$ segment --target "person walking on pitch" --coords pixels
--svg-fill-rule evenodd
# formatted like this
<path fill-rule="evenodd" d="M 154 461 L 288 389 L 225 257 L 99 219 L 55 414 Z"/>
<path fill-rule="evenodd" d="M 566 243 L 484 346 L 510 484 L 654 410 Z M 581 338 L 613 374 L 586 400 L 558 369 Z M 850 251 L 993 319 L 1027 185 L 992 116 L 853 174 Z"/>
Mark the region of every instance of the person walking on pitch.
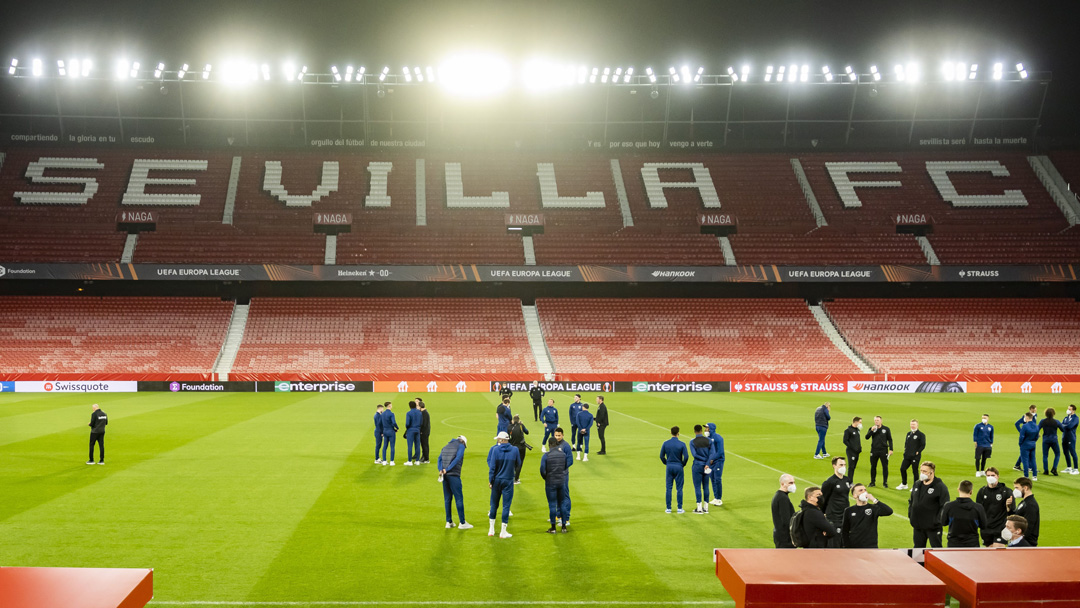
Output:
<path fill-rule="evenodd" d="M 507 531 L 514 491 L 514 477 L 520 461 L 520 455 L 518 449 L 509 444 L 509 434 L 501 431 L 495 438 L 497 442 L 489 451 L 487 460 L 489 468 L 489 488 L 491 489 L 488 536 L 494 536 L 496 520 L 501 500 L 502 506 L 502 525 L 499 537 L 505 539 L 512 538 L 511 534 Z"/>
<path fill-rule="evenodd" d="M 831 417 L 830 412 L 831 406 L 830 402 L 826 402 L 817 408 L 814 413 L 815 427 L 818 437 L 818 441 L 815 449 L 814 458 L 819 459 L 829 458 L 825 445 L 825 439 Z"/>
<path fill-rule="evenodd" d="M 660 453 L 660 460 L 666 467 L 666 513 L 672 513 L 672 485 L 676 487 L 677 501 L 677 513 L 684 514 L 683 503 L 684 469 L 689 459 L 689 455 L 686 446 L 679 438 L 679 426 L 671 427 L 671 437 L 662 445 Z"/>
<path fill-rule="evenodd" d="M 539 417 L 542 409 L 542 399 L 546 394 L 546 390 L 538 384 L 535 380 L 531 385 L 529 392 L 530 397 L 532 401 L 534 414 L 534 421 L 539 421 Z"/>
<path fill-rule="evenodd" d="M 446 528 L 453 528 L 452 509 L 452 503 L 456 501 L 459 523 L 458 530 L 472 529 L 472 525 L 467 523 L 464 512 L 461 472 L 465 450 L 467 446 L 467 438 L 462 435 L 451 440 L 442 450 L 438 458 L 439 478 L 443 485 L 446 523 Z"/>

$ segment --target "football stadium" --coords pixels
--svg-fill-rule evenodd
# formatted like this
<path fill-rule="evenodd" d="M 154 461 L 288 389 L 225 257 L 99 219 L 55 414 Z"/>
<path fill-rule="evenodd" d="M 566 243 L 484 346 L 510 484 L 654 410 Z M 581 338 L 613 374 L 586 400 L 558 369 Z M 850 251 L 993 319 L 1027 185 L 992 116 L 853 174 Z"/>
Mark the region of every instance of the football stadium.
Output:
<path fill-rule="evenodd" d="M 9 9 L 0 36 L 0 340 L 0 608 L 104 608 L 228 606 L 699 606 L 766 607 L 1080 606 L 1080 467 L 1075 451 L 1080 378 L 1080 136 L 1074 24 L 1064 10 L 1008 2 L 942 3 L 549 2 L 76 2 L 53 0 Z"/>

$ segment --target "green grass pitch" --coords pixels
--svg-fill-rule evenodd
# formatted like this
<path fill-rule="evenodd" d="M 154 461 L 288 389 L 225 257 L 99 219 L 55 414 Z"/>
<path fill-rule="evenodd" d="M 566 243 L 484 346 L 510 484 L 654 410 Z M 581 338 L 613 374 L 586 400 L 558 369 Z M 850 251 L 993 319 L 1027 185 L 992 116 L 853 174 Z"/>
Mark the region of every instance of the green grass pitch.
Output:
<path fill-rule="evenodd" d="M 811 459 L 815 441 L 811 411 L 825 399 L 833 403 L 833 424 L 827 444 L 833 455 L 841 453 L 840 434 L 850 417 L 882 415 L 901 443 L 910 418 L 917 417 L 929 440 L 926 453 L 953 494 L 960 479 L 974 479 L 972 428 L 987 411 L 998 432 L 993 463 L 1010 482 L 1017 449 L 1013 423 L 1030 402 L 1062 411 L 1077 395 L 609 394 L 608 453 L 571 469 L 572 523 L 569 535 L 546 535 L 547 508 L 539 472 L 541 425 L 533 422 L 528 396 L 516 395 L 515 410 L 525 418 L 536 450 L 527 455 L 522 483 L 515 491 L 509 541 L 486 536 L 488 499 L 486 454 L 495 433 L 495 394 L 430 395 L 432 455 L 459 432 L 470 439 L 463 470 L 466 515 L 475 530 L 444 530 L 443 499 L 434 464 L 405 468 L 405 440 L 398 438 L 397 467 L 374 466 L 372 419 L 375 402 L 391 398 L 403 427 L 407 395 L 223 394 L 139 394 L 119 395 L 0 395 L 0 566 L 154 567 L 156 605 L 336 605 L 438 603 L 732 604 L 713 573 L 712 547 L 771 547 L 770 503 L 780 471 L 794 473 L 800 490 L 825 480 L 832 470 L 827 462 Z M 717 421 L 727 447 L 724 504 L 705 516 L 664 514 L 664 468 L 657 456 L 670 426 L 679 425 L 692 436 L 693 424 Z M 1041 476 L 1034 489 L 1042 508 L 1042 545 L 1080 545 L 1080 519 L 1076 507 L 1080 476 Z M 90 403 L 97 401 L 109 415 L 106 467 L 85 466 Z M 881 547 L 907 547 L 912 539 L 907 520 L 894 516 L 880 522 Z M 907 492 L 878 490 L 877 497 L 905 514 Z M 553 393 L 563 417 L 572 397 Z M 857 471 L 857 481 L 868 481 L 868 457 Z M 685 501 L 692 509 L 694 492 L 688 478 Z M 889 482 L 899 482 L 898 457 Z"/>

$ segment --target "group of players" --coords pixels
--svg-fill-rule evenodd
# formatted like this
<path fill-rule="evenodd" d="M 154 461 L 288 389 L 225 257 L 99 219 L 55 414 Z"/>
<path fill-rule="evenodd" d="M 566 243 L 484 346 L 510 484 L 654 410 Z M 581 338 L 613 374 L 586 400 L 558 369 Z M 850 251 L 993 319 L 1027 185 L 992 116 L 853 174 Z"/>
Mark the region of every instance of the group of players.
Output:
<path fill-rule="evenodd" d="M 984 477 L 987 484 L 976 492 L 972 481 L 964 480 L 957 485 L 958 499 L 950 501 L 949 488 L 937 476 L 934 462 L 922 460 L 927 438 L 918 428 L 918 420 L 912 420 L 906 437 L 901 468 L 902 483 L 895 489 L 910 490 L 907 515 L 913 530 L 914 548 L 941 547 L 944 528 L 948 526 L 947 547 L 979 547 L 980 539 L 985 546 L 1038 546 L 1040 513 L 1032 488 L 1038 472 L 1034 455 L 1040 431 L 1043 445 L 1043 475 L 1056 475 L 1060 450 L 1056 433 L 1061 430 L 1068 474 L 1079 474 L 1076 452 L 1076 431 L 1079 422 L 1075 405 L 1068 405 L 1066 417 L 1058 422 L 1054 408 L 1045 409 L 1043 421 L 1037 421 L 1037 408 L 1033 405 L 1014 425 L 1019 434 L 1020 457 L 1013 469 L 1024 472 L 1010 487 L 1000 481 L 998 468 L 985 466 L 992 453 L 994 429 L 985 413 L 973 430 L 976 468 L 974 477 Z M 889 459 L 894 446 L 891 432 L 878 415 L 863 437 L 871 441 L 871 468 L 869 485 L 852 481 L 861 453 L 862 419 L 856 416 L 842 435 L 847 457 L 832 457 L 833 474 L 823 484 L 806 489 L 797 514 L 787 496 L 796 490 L 794 477 L 786 474 L 780 477 L 780 487 L 772 500 L 773 536 L 775 548 L 812 547 L 877 548 L 877 519 L 894 514 L 894 510 L 868 492 L 876 483 L 878 464 L 882 466 L 883 487 L 888 488 Z M 830 458 L 824 444 L 830 418 L 831 404 L 825 403 L 814 412 L 818 439 L 814 459 Z M 907 469 L 919 470 L 919 478 L 907 486 Z M 1048 452 L 1055 451 L 1054 466 L 1048 465 Z M 855 505 L 849 507 L 849 497 L 855 499 Z"/>

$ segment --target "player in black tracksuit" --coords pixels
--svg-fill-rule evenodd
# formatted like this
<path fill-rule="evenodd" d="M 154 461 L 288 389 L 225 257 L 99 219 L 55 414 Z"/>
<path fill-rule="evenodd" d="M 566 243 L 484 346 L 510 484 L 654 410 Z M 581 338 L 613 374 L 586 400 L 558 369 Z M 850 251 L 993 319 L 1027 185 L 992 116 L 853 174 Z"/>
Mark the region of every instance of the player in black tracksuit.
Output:
<path fill-rule="evenodd" d="M 831 540 L 837 536 L 837 529 L 832 523 L 828 521 L 818 505 L 823 501 L 820 488 L 811 488 L 807 490 L 806 495 L 816 495 L 816 504 L 804 499 L 800 505 L 800 510 L 804 511 L 803 522 L 803 530 L 809 540 L 809 548 L 825 548 L 832 545 Z"/>
<path fill-rule="evenodd" d="M 1027 521 L 1027 528 L 1024 537 L 1034 548 L 1038 546 L 1040 522 L 1040 513 L 1039 506 L 1031 490 L 1030 480 L 1022 478 L 1014 483 L 1014 489 L 1021 490 L 1023 497 L 1017 506 L 1016 498 L 1010 497 L 1008 504 L 1009 515 L 1018 515 L 1024 517 Z"/>
<path fill-rule="evenodd" d="M 943 508 L 950 498 L 948 489 L 942 481 L 936 477 L 934 463 L 926 462 L 921 465 L 920 470 L 921 475 L 927 476 L 926 482 L 921 479 L 914 482 L 909 501 L 908 517 L 913 529 L 913 542 L 915 548 L 925 548 L 928 541 L 932 548 L 942 548 L 942 527 L 940 517 Z"/>
<path fill-rule="evenodd" d="M 105 428 L 108 423 L 108 419 L 106 413 L 99 409 L 98 404 L 93 404 L 92 409 L 93 409 L 89 425 L 91 429 L 90 433 L 89 452 L 89 459 L 86 464 L 90 465 L 94 464 L 94 449 L 95 443 L 99 445 L 100 455 L 98 463 L 104 465 L 104 440 Z"/>
<path fill-rule="evenodd" d="M 862 427 L 861 418 L 855 416 L 850 427 L 846 428 L 843 435 L 843 443 L 845 446 L 847 458 L 847 477 L 849 481 L 854 481 L 854 475 L 862 449 L 860 436 L 860 432 Z"/>
<path fill-rule="evenodd" d="M 856 497 L 857 503 L 845 510 L 842 528 L 841 527 L 842 543 L 844 548 L 878 548 L 878 519 L 895 513 L 892 508 L 866 493 L 865 488 L 862 484 L 856 484 L 852 489 L 852 494 Z"/>
<path fill-rule="evenodd" d="M 546 390 L 537 383 L 534 383 L 530 389 L 529 394 L 532 400 L 534 413 L 534 421 L 539 421 L 539 416 L 542 409 L 542 397 L 546 394 Z"/>
<path fill-rule="evenodd" d="M 509 386 L 504 386 L 499 390 L 500 399 L 508 399 L 512 397 L 513 392 Z"/>
<path fill-rule="evenodd" d="M 907 489 L 907 473 L 908 467 L 912 469 L 913 475 L 918 471 L 924 449 L 926 445 L 926 439 L 925 434 L 918 430 L 918 421 L 912 420 L 910 424 L 910 430 L 905 439 L 905 444 L 901 467 L 900 471 L 902 484 L 896 489 Z"/>
<path fill-rule="evenodd" d="M 822 483 L 821 490 L 823 496 L 819 504 L 826 518 L 833 526 L 834 535 L 830 535 L 828 546 L 832 548 L 838 548 L 842 546 L 842 541 L 840 533 L 843 522 L 844 512 L 849 505 L 848 498 L 852 483 L 845 474 L 844 467 L 845 459 L 837 456 L 834 460 L 834 474 Z"/>
<path fill-rule="evenodd" d="M 795 511 L 788 494 L 794 490 L 794 477 L 784 474 L 780 481 L 781 487 L 775 494 L 771 504 L 771 510 L 773 525 L 773 533 L 774 547 L 778 549 L 783 548 L 794 548 L 790 533 L 790 524 Z"/>
<path fill-rule="evenodd" d="M 946 504 L 942 510 L 941 517 L 941 525 L 949 527 L 947 542 L 947 547 L 979 547 L 980 534 L 986 526 L 987 516 L 983 507 L 970 498 L 973 485 L 970 481 L 964 480 L 959 485 L 957 499 Z"/>
<path fill-rule="evenodd" d="M 422 420 L 420 430 L 420 444 L 421 454 L 420 462 L 425 464 L 429 462 L 429 439 L 431 431 L 431 425 L 430 414 L 422 400 L 418 397 L 416 401 L 422 414 Z"/>
<path fill-rule="evenodd" d="M 1012 495 L 1012 489 L 999 482 L 999 475 L 996 468 L 992 467 L 986 470 L 987 485 L 983 487 L 978 491 L 975 501 L 982 506 L 986 515 L 986 522 L 982 530 L 982 538 L 984 545 L 988 547 L 1000 536 L 1000 532 L 1004 527 L 1008 512 L 1006 504 L 1007 499 Z M 993 481 L 994 485 L 989 484 Z"/>
<path fill-rule="evenodd" d="M 883 487 L 888 489 L 889 465 L 889 458 L 893 451 L 894 446 L 890 428 L 882 424 L 881 416 L 875 416 L 874 420 L 875 424 L 867 431 L 865 438 L 871 440 L 871 479 L 869 487 L 876 487 L 877 468 L 879 461 L 882 465 L 883 481 Z"/>

